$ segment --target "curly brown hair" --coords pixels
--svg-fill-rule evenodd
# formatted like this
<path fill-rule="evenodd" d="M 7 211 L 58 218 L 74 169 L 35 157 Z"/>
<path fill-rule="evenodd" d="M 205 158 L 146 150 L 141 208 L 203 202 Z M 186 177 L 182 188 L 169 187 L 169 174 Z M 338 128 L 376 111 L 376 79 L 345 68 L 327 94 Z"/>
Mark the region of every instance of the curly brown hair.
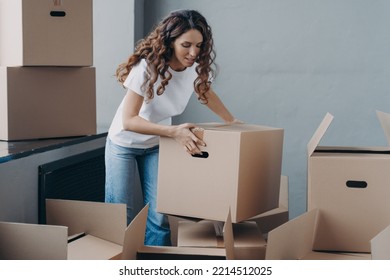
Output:
<path fill-rule="evenodd" d="M 136 44 L 135 52 L 130 56 L 126 62 L 119 65 L 116 71 L 116 77 L 119 82 L 123 83 L 129 74 L 132 68 L 139 63 L 141 59 L 145 59 L 147 63 L 147 71 L 142 89 L 146 91 L 146 100 L 148 101 L 154 97 L 154 86 L 159 76 L 162 82 L 157 88 L 157 95 L 163 94 L 172 76 L 168 69 L 170 60 L 173 54 L 173 50 L 170 44 L 184 33 L 192 29 L 198 30 L 203 35 L 203 40 L 199 54 L 196 60 L 197 64 L 196 71 L 198 75 L 194 82 L 194 90 L 198 95 L 198 99 L 203 103 L 207 103 L 206 93 L 210 88 L 210 80 L 214 78 L 216 74 L 216 66 L 214 62 L 216 54 L 215 54 L 211 28 L 204 17 L 198 11 L 192 10 L 179 10 L 171 13 L 165 18 L 154 28 L 150 34 Z"/>

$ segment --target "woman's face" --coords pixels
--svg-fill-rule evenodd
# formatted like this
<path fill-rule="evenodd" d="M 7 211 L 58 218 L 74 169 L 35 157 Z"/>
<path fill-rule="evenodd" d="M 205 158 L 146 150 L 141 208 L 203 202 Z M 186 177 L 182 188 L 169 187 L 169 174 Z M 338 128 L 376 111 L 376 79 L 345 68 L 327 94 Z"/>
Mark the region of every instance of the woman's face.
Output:
<path fill-rule="evenodd" d="M 203 36 L 199 31 L 195 29 L 191 29 L 180 36 L 172 43 L 172 47 L 174 51 L 171 59 L 169 62 L 170 67 L 176 71 L 181 71 L 188 67 L 192 66 L 196 60 L 200 51 L 203 40 Z"/>

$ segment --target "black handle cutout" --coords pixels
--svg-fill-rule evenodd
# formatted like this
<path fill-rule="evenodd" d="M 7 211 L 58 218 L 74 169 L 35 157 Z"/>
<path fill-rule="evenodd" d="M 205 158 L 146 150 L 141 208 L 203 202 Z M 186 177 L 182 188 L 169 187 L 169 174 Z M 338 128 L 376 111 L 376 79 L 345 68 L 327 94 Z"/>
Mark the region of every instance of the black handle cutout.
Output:
<path fill-rule="evenodd" d="M 204 151 L 203 150 L 201 154 L 193 154 L 192 157 L 201 158 L 207 158 L 209 157 L 209 153 Z"/>
<path fill-rule="evenodd" d="M 350 180 L 346 182 L 347 187 L 352 188 L 366 188 L 367 186 L 367 182 L 363 181 L 358 181 Z"/>
<path fill-rule="evenodd" d="M 66 12 L 62 11 L 51 11 L 50 14 L 50 16 L 55 17 L 64 17 L 66 16 Z"/>

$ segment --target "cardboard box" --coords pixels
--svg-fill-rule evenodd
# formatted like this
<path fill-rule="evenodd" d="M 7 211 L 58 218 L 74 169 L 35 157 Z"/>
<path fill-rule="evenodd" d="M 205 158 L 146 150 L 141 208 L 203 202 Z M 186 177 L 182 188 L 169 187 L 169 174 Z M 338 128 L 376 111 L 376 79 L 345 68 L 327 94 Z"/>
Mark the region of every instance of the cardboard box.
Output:
<path fill-rule="evenodd" d="M 148 205 L 146 205 L 137 215 L 128 226 L 125 233 L 124 249 L 119 259 L 129 260 L 144 259 L 226 259 L 226 252 L 225 248 L 188 248 L 172 246 L 150 246 L 144 245 L 145 232 L 148 209 Z"/>
<path fill-rule="evenodd" d="M 64 1 L 46 0 L 0 0 L 0 65 L 5 66 L 93 66 L 93 17 L 92 0 L 68 0 Z"/>
<path fill-rule="evenodd" d="M 148 209 L 148 205 L 143 208 L 133 220 L 128 227 L 125 234 L 124 249 L 120 259 L 130 260 L 141 259 L 153 259 L 157 260 L 166 259 L 174 260 L 178 259 L 183 260 L 190 259 L 194 260 L 219 259 L 225 259 L 232 260 L 244 256 L 248 256 L 248 249 L 245 255 L 243 255 L 243 249 L 238 246 L 235 246 L 235 240 L 233 232 L 233 225 L 231 221 L 230 211 L 227 215 L 223 229 L 223 239 L 224 247 L 197 247 L 193 246 L 189 247 L 169 246 L 152 246 L 144 245 L 144 240 L 147 216 Z M 254 249 L 258 252 L 258 247 Z"/>
<path fill-rule="evenodd" d="M 268 237 L 266 256 L 267 260 L 316 260 L 390 260 L 390 226 L 388 226 L 373 238 L 370 242 L 370 249 L 371 253 L 357 253 L 349 252 L 327 251 L 316 251 L 313 247 L 313 243 L 318 233 L 318 225 L 324 216 L 321 210 L 317 209 L 313 209 L 271 231 Z"/>
<path fill-rule="evenodd" d="M 318 143 L 333 119 L 333 115 L 327 114 L 308 145 L 308 210 L 320 209 L 322 214 L 317 227 L 317 232 L 313 247 L 317 250 L 357 252 L 370 252 L 370 240 L 388 225 L 390 224 L 390 205 L 389 201 L 390 191 L 389 185 L 390 179 L 390 147 L 319 147 Z M 382 124 L 389 127 L 390 121 L 389 113 L 377 112 Z"/>
<path fill-rule="evenodd" d="M 285 223 L 289 220 L 288 195 L 288 177 L 283 175 L 281 177 L 280 187 L 279 202 L 279 207 L 266 212 L 249 219 L 247 221 L 255 221 L 257 224 L 261 232 L 265 235 L 270 231 L 275 228 Z"/>
<path fill-rule="evenodd" d="M 75 136 L 96 134 L 96 99 L 95 68 L 91 67 L 0 67 L 0 140 L 18 140 Z"/>
<path fill-rule="evenodd" d="M 114 258 L 122 253 L 126 223 L 126 206 L 123 204 L 111 204 L 107 203 L 65 200 L 48 199 L 46 204 L 47 218 L 47 225 L 43 225 L 0 222 L 0 259 L 34 259 L 38 260 L 81 259 L 91 260 L 96 259 L 109 259 Z M 68 236 L 78 236 L 80 233 L 84 233 L 68 244 Z"/>
<path fill-rule="evenodd" d="M 319 231 L 318 225 L 324 217 L 323 212 L 317 209 L 313 209 L 290 221 L 280 226 L 269 232 L 267 242 L 266 259 L 269 260 L 364 260 L 371 259 L 371 255 L 367 253 L 360 253 L 321 251 L 316 251 L 313 246 L 313 244 L 320 232 Z M 332 231 L 331 227 L 325 230 Z"/>
<path fill-rule="evenodd" d="M 256 222 L 242 222 L 240 223 L 232 224 L 233 230 L 234 259 L 250 260 L 248 259 L 257 260 L 265 259 L 266 243 Z M 178 232 L 178 246 L 181 247 L 210 248 L 225 248 L 225 245 L 223 235 L 219 236 L 212 221 L 203 220 L 198 222 L 184 221 L 179 221 Z"/>
<path fill-rule="evenodd" d="M 221 221 L 225 221 L 227 210 L 231 209 L 232 222 L 236 223 L 278 207 L 282 157 L 283 139 L 283 129 L 255 125 L 243 124 L 228 125 L 218 124 L 199 124 L 203 131 L 203 139 L 207 146 L 202 148 L 203 152 L 202 157 L 194 157 L 183 151 L 183 147 L 172 138 L 160 137 L 159 171 L 158 180 L 157 211 L 168 214 L 182 216 Z"/>

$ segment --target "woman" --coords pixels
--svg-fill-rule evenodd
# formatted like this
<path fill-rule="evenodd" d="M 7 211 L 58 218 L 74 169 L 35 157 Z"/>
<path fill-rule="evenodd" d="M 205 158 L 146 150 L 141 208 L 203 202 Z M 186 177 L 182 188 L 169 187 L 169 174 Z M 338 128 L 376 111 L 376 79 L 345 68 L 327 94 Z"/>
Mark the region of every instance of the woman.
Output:
<path fill-rule="evenodd" d="M 215 76 L 212 68 L 214 61 L 213 39 L 211 29 L 206 20 L 199 12 L 191 10 L 181 10 L 173 12 L 160 22 L 150 34 L 138 43 L 134 53 L 130 56 L 127 62 L 120 65 L 116 72 L 117 79 L 127 88 L 127 92 L 115 115 L 108 134 L 106 148 L 106 202 L 115 203 L 125 203 L 127 207 L 127 220 L 128 224 L 134 217 L 134 197 L 136 182 L 136 170 L 138 169 L 143 194 L 144 204 L 150 203 L 145 238 L 145 245 L 170 245 L 170 231 L 167 216 L 156 212 L 157 179 L 158 171 L 158 152 L 159 136 L 172 137 L 190 154 L 200 153 L 199 145 L 206 145 L 190 131 L 196 125 L 189 123 L 171 126 L 171 117 L 181 114 L 187 105 L 192 93 L 196 93 L 199 101 L 207 106 L 226 123 L 236 122 L 233 115 L 228 111 L 212 89 L 210 80 Z"/>

